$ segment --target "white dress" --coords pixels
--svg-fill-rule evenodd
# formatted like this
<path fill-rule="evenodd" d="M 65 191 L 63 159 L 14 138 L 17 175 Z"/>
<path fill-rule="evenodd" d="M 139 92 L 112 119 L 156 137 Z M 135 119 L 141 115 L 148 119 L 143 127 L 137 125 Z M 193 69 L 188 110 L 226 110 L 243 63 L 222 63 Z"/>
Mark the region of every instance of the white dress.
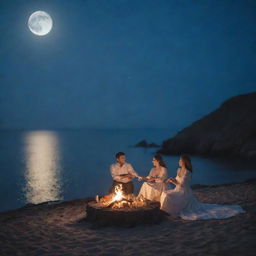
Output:
<path fill-rule="evenodd" d="M 146 177 L 148 178 L 152 177 L 155 178 L 155 182 L 144 182 L 141 188 L 138 196 L 142 196 L 141 195 L 145 198 L 152 201 L 160 201 L 160 197 L 162 193 L 166 188 L 166 184 L 165 182 L 167 178 L 167 170 L 165 167 L 161 167 L 160 170 L 155 169 L 157 168 L 152 168 L 148 176 Z"/>
<path fill-rule="evenodd" d="M 189 220 L 212 219 L 223 219 L 231 217 L 237 214 L 246 212 L 238 205 L 229 205 L 207 204 L 198 202 L 194 196 L 189 184 L 191 177 L 191 172 L 187 170 L 178 169 L 176 179 L 178 183 L 175 188 L 175 189 L 163 191 L 160 201 L 161 205 L 161 209 L 165 211 L 174 217 L 180 216 L 182 219 Z"/>

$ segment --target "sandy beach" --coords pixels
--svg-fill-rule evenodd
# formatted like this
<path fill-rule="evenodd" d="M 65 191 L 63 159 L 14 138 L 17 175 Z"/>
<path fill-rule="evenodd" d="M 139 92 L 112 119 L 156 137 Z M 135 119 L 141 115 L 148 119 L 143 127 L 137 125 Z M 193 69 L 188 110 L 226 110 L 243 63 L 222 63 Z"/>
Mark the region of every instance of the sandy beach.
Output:
<path fill-rule="evenodd" d="M 198 200 L 202 202 L 225 204 L 239 204 L 247 212 L 231 218 L 222 220 L 186 221 L 179 219 L 173 219 L 167 216 L 159 225 L 138 226 L 133 228 L 104 227 L 100 228 L 93 227 L 90 223 L 84 221 L 86 204 L 90 199 L 86 198 L 49 205 L 45 204 L 33 206 L 28 206 L 15 210 L 0 213 L 0 255 L 14 256 L 19 255 L 29 256 L 52 255 L 66 256 L 117 255 L 159 255 L 231 255 L 255 255 L 256 247 L 256 179 L 245 182 L 225 185 L 197 187 L 193 189 Z"/>

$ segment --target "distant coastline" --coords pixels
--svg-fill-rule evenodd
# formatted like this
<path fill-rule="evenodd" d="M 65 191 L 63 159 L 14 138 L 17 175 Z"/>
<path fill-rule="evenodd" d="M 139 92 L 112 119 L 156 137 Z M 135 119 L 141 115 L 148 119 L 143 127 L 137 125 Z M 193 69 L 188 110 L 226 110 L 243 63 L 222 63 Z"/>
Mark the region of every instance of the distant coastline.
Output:
<path fill-rule="evenodd" d="M 237 157 L 245 159 L 256 159 L 256 93 L 251 93 L 233 97 L 224 102 L 220 107 L 213 112 L 180 131 L 173 137 L 164 141 L 161 148 L 158 152 L 163 154 L 170 155 L 182 154 L 186 153 L 194 155 L 209 156 L 214 156 Z"/>

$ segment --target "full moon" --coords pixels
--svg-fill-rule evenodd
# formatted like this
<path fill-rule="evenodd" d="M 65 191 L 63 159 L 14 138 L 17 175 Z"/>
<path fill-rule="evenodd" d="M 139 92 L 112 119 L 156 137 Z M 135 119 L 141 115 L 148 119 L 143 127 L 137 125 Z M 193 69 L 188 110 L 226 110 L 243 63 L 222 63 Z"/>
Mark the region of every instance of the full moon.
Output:
<path fill-rule="evenodd" d="M 51 31 L 53 23 L 51 18 L 49 14 L 43 11 L 37 11 L 33 13 L 32 13 L 28 21 L 28 26 L 31 32 L 39 36 L 43 36 L 47 34 Z"/>

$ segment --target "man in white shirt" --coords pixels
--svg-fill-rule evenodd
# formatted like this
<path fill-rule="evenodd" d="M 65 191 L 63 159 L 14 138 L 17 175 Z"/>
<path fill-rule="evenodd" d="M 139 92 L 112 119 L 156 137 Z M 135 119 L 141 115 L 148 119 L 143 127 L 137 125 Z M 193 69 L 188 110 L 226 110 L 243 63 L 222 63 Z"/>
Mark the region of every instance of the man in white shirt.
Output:
<path fill-rule="evenodd" d="M 113 194 L 115 186 L 122 184 L 122 186 L 124 194 L 132 194 L 134 190 L 134 185 L 133 187 L 132 179 L 135 177 L 139 178 L 138 174 L 136 173 L 131 164 L 127 163 L 126 162 L 126 158 L 124 153 L 119 151 L 116 155 L 116 160 L 117 162 L 111 165 L 110 168 L 111 174 L 113 179 L 113 183 L 111 188 L 109 192 Z"/>

